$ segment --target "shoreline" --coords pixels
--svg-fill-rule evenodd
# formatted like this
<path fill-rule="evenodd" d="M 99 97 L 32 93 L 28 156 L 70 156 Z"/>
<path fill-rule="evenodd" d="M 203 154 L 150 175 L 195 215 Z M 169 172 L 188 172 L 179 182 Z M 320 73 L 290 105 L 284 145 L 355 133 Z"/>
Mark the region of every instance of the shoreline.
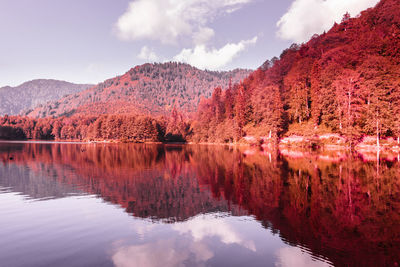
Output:
<path fill-rule="evenodd" d="M 153 145 L 172 146 L 181 147 L 186 145 L 189 146 L 209 146 L 235 148 L 241 148 L 243 153 L 247 156 L 261 153 L 264 155 L 271 155 L 271 153 L 278 153 L 283 156 L 294 159 L 315 158 L 323 161 L 332 162 L 339 162 L 351 155 L 355 156 L 361 159 L 365 162 L 377 162 L 383 160 L 400 162 L 400 148 L 396 147 L 390 148 L 386 146 L 382 149 L 378 150 L 376 146 L 368 145 L 350 148 L 350 146 L 344 145 L 336 145 L 328 144 L 317 149 L 310 147 L 312 146 L 279 144 L 262 146 L 243 143 L 211 143 L 207 142 L 197 143 L 192 142 L 184 143 L 140 142 L 142 143 L 127 143 L 116 141 L 110 141 L 106 140 L 102 141 L 79 141 L 75 140 L 65 141 L 56 140 L 52 141 L 46 140 L 0 140 L 0 144 L 49 144 L 84 145 L 94 145 L 93 148 L 98 144 L 109 145 L 132 144 Z"/>
<path fill-rule="evenodd" d="M 134 142 L 128 142 L 120 140 L 28 140 L 0 140 L 0 143 L 10 143 L 55 144 L 144 144 L 167 145 L 208 145 L 217 146 L 240 147 L 257 147 L 268 150 L 273 150 L 277 149 L 282 150 L 296 150 L 320 152 L 325 151 L 351 151 L 363 153 L 372 153 L 385 152 L 400 153 L 400 145 L 396 143 L 392 144 L 382 143 L 379 147 L 375 144 L 361 142 L 352 146 L 344 142 L 336 143 L 338 142 L 315 143 L 315 139 L 308 139 L 307 137 L 299 136 L 294 137 L 287 137 L 280 139 L 278 143 L 274 142 L 268 142 L 260 144 L 259 143 L 241 142 L 230 143 L 210 142 L 156 142 L 152 141 Z"/>

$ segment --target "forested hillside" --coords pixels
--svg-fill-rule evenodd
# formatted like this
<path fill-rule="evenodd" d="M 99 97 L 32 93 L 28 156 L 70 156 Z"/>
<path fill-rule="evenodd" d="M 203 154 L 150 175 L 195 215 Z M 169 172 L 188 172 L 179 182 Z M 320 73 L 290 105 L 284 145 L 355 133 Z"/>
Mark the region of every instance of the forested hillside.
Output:
<path fill-rule="evenodd" d="M 123 75 L 103 82 L 94 87 L 82 92 L 64 97 L 59 100 L 51 102 L 25 114 L 34 117 L 45 117 L 49 116 L 56 117 L 66 115 L 70 116 L 74 114 L 88 115 L 137 113 L 155 115 L 164 114 L 168 114 L 174 106 L 186 112 L 195 112 L 201 96 L 207 97 L 211 96 L 212 90 L 218 86 L 227 87 L 231 81 L 236 83 L 245 78 L 252 72 L 248 70 L 235 70 L 227 72 L 203 71 L 186 64 L 172 63 L 154 64 L 146 64 L 133 68 Z"/>
<path fill-rule="evenodd" d="M 317 138 L 335 136 L 351 144 L 357 143 L 367 136 L 375 136 L 378 146 L 380 138 L 394 137 L 400 143 L 400 2 L 396 0 L 383 0 L 374 8 L 368 9 L 355 18 L 345 14 L 341 23 L 334 25 L 328 32 L 315 36 L 306 43 L 300 45 L 294 44 L 277 58 L 267 61 L 257 70 L 241 81 L 248 71 L 218 72 L 201 71 L 188 65 L 179 63 L 147 64 L 132 69 L 124 75 L 107 81 L 81 93 L 71 95 L 28 113 L 32 117 L 48 117 L 44 119 L 37 119 L 18 117 L 2 118 L 2 136 L 6 137 L 63 139 L 149 141 L 182 141 L 228 143 L 232 142 L 273 143 L 284 137 L 299 136 Z M 199 101 L 196 116 L 187 116 L 188 112 L 195 111 Z"/>
<path fill-rule="evenodd" d="M 39 79 L 40 80 L 35 80 L 24 83 L 16 87 L 12 87 L 8 86 L 0 88 L 0 115 L 17 115 L 23 110 L 33 109 L 40 104 L 44 104 L 49 101 L 58 99 L 66 95 L 79 92 L 87 89 L 93 85 L 85 84 L 75 84 L 63 81 Z"/>
<path fill-rule="evenodd" d="M 327 32 L 321 35 L 316 35 L 305 44 L 293 45 L 282 53 L 280 57 L 267 62 L 244 81 L 227 90 L 215 89 L 212 97 L 200 104 L 197 121 L 193 126 L 194 140 L 199 141 L 225 142 L 239 140 L 247 135 L 266 138 L 294 134 L 303 135 L 314 135 L 324 133 L 336 133 L 346 136 L 350 141 L 357 140 L 366 135 L 377 135 L 383 137 L 400 136 L 400 2 L 396 0 L 382 0 L 376 7 L 365 11 L 355 18 L 345 14 L 341 24 L 336 24 Z"/>

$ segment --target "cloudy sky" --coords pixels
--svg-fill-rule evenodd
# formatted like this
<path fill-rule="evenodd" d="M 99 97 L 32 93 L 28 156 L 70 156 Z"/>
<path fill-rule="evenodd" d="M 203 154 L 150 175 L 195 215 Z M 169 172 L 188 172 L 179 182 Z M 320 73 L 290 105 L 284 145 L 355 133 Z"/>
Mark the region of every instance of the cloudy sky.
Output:
<path fill-rule="evenodd" d="M 225 70 L 236 68 L 257 68 L 267 59 L 280 55 L 281 51 L 295 42 L 300 43 L 305 41 L 315 33 L 321 33 L 331 27 L 335 21 L 340 21 L 346 10 L 354 17 L 361 11 L 376 4 L 379 0 L 0 0 L 0 86 L 10 85 L 14 86 L 26 81 L 39 78 L 51 78 L 80 83 L 96 83 L 123 73 L 132 67 L 147 62 L 179 61 L 188 63 L 202 69 Z"/>

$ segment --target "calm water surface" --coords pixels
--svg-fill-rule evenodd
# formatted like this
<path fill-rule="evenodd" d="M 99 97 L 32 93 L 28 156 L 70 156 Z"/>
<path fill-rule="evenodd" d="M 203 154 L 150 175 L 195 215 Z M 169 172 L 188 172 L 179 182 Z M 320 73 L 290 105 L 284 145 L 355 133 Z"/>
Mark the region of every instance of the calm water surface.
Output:
<path fill-rule="evenodd" d="M 374 155 L 350 156 L 340 152 L 316 154 L 291 151 L 269 152 L 250 149 L 209 146 L 173 146 L 151 145 L 0 143 L 0 266 L 233 266 L 397 266 L 400 262 L 400 165 L 397 155 L 382 155 L 379 159 Z"/>

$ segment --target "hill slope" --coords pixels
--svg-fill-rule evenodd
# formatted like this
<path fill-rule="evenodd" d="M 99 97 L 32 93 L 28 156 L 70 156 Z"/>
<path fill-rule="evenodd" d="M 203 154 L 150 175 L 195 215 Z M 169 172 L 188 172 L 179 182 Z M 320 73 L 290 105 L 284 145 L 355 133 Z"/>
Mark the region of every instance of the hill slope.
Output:
<path fill-rule="evenodd" d="M 189 65 L 180 63 L 164 63 L 162 64 L 146 64 L 133 68 L 123 75 L 106 81 L 82 92 L 67 96 L 57 101 L 53 101 L 26 114 L 32 117 L 45 117 L 49 116 L 56 117 L 64 115 L 76 115 L 80 114 L 91 115 L 128 113 L 163 114 L 170 111 L 173 105 L 187 112 L 195 112 L 201 96 L 209 97 L 213 89 L 218 86 L 227 87 L 231 78 L 233 82 L 238 82 L 248 76 L 252 72 L 248 70 L 235 70 L 227 72 L 203 71 Z"/>
<path fill-rule="evenodd" d="M 53 80 L 39 79 L 24 83 L 16 87 L 12 87 L 8 86 L 0 88 L 0 115 L 17 115 L 23 110 L 31 109 L 41 104 L 43 104 L 49 101 L 58 99 L 68 94 L 80 92 L 90 87 L 92 85 L 80 84 L 75 84 L 63 81 Z"/>
<path fill-rule="evenodd" d="M 208 141 L 227 141 L 238 140 L 247 135 L 252 135 L 262 137 L 288 135 L 292 134 L 313 136 L 325 133 L 338 133 L 346 136 L 351 140 L 357 140 L 365 135 L 392 136 L 400 136 L 400 0 L 383 0 L 375 7 L 364 11 L 355 18 L 351 18 L 347 13 L 340 24 L 335 24 L 327 33 L 316 35 L 307 43 L 300 45 L 293 45 L 282 53 L 280 57 L 267 62 L 241 83 L 226 91 L 215 90 L 212 98 L 201 103 L 198 114 L 198 122 L 195 126 L 195 140 Z M 236 123 L 232 124 L 232 118 Z"/>

